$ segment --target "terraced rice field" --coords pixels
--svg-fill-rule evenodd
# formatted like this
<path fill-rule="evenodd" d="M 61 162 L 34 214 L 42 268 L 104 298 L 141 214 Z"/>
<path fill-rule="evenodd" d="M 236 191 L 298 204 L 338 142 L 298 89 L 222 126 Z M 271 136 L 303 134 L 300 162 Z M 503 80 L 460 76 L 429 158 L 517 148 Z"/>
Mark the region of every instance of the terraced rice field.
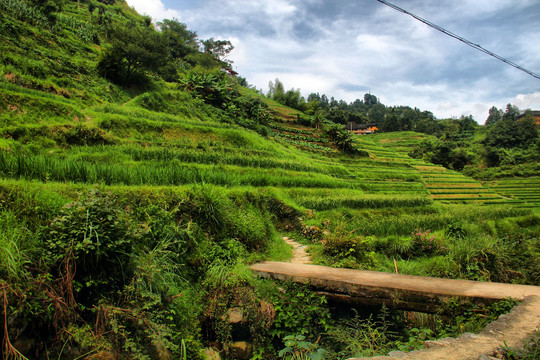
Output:
<path fill-rule="evenodd" d="M 520 178 L 500 179 L 491 183 L 490 188 L 504 197 L 513 199 L 514 201 L 521 202 L 520 207 L 534 209 L 540 213 L 540 177 L 531 177 L 529 178 Z"/>
<path fill-rule="evenodd" d="M 512 199 L 506 199 L 481 183 L 460 173 L 450 170 L 438 165 L 423 165 L 415 167 L 419 171 L 426 187 L 429 191 L 433 200 L 444 203 L 454 203 L 499 204 L 511 204 L 515 205 L 520 202 Z"/>
<path fill-rule="evenodd" d="M 279 118 L 283 121 L 276 121 L 270 124 L 270 129 L 269 136 L 296 147 L 300 149 L 312 151 L 318 151 L 324 153 L 332 152 L 336 150 L 331 145 L 328 140 L 323 137 L 321 130 L 314 129 L 291 123 L 285 115 L 281 115 Z"/>

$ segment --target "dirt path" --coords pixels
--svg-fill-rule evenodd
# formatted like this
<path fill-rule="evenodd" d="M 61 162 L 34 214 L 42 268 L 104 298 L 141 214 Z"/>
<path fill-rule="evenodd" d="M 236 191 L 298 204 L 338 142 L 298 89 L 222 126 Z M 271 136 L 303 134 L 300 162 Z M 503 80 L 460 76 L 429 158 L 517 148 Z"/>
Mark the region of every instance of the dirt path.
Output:
<path fill-rule="evenodd" d="M 297 264 L 310 264 L 311 262 L 309 254 L 306 252 L 307 246 L 308 245 L 303 245 L 287 237 L 283 237 L 283 240 L 288 244 L 292 246 L 293 257 L 290 261 L 290 263 Z"/>

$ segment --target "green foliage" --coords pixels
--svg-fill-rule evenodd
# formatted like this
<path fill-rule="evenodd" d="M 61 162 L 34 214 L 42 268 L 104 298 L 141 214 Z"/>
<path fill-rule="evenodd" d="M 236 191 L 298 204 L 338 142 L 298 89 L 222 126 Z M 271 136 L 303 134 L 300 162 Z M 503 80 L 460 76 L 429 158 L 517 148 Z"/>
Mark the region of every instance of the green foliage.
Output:
<path fill-rule="evenodd" d="M 472 154 L 468 153 L 464 148 L 460 148 L 457 143 L 448 141 L 432 140 L 425 140 L 422 144 L 414 148 L 408 155 L 414 158 L 420 158 L 433 163 L 442 165 L 450 169 L 458 170 L 459 171 L 472 162 L 473 158 Z"/>
<path fill-rule="evenodd" d="M 324 130 L 326 135 L 330 138 L 339 149 L 345 152 L 350 153 L 354 153 L 355 149 L 353 146 L 352 136 L 350 132 L 345 129 L 341 126 L 336 124 L 330 125 L 330 124 L 325 126 Z"/>
<path fill-rule="evenodd" d="M 218 72 L 205 74 L 201 74 L 196 72 L 189 72 L 180 83 L 180 85 L 185 91 L 201 98 L 209 104 L 219 107 L 223 107 L 234 98 L 239 95 L 233 91 L 232 86 L 224 73 Z"/>
<path fill-rule="evenodd" d="M 456 239 L 463 239 L 466 237 L 467 233 L 466 229 L 458 224 L 454 222 L 449 224 L 448 224 L 446 229 L 445 232 L 447 235 Z"/>
<path fill-rule="evenodd" d="M 27 1 L 15 0 L 0 0 L 0 6 L 3 10 L 8 12 L 14 15 L 18 19 L 29 23 L 33 25 L 39 25 L 44 26 L 47 22 L 47 17 L 40 11 L 35 7 L 30 5 Z"/>
<path fill-rule="evenodd" d="M 88 43 L 91 42 L 96 42 L 96 39 L 98 39 L 98 29 L 92 24 L 88 22 L 80 20 L 74 17 L 61 14 L 57 16 L 56 26 L 69 29 L 70 33 L 75 35 L 82 40 Z"/>
<path fill-rule="evenodd" d="M 395 332 L 391 330 L 391 324 L 388 309 L 384 307 L 375 321 L 371 316 L 366 319 L 361 318 L 357 313 L 350 319 L 330 330 L 329 335 L 330 339 L 339 344 L 341 349 L 338 353 L 340 358 L 347 357 L 369 357 L 390 352 L 396 346 L 396 342 L 399 338 Z"/>
<path fill-rule="evenodd" d="M 303 196 L 298 198 L 298 203 L 308 208 L 315 210 L 324 210 L 344 208 L 359 209 L 368 209 L 395 208 L 413 207 L 427 205 L 431 204 L 431 199 L 426 197 L 399 195 L 366 195 L 360 194 L 352 195 L 348 194 L 340 195 L 337 194 L 323 197 L 321 196 Z"/>
<path fill-rule="evenodd" d="M 36 239 L 34 234 L 22 224 L 21 225 L 12 212 L 8 211 L 3 211 L 0 215 L 0 278 L 8 280 L 18 279 L 26 270 L 30 263 L 32 247 Z"/>
<path fill-rule="evenodd" d="M 484 328 L 488 323 L 497 319 L 500 315 L 508 313 L 511 309 L 517 305 L 519 301 L 509 298 L 494 303 L 490 305 L 484 306 L 475 305 L 470 303 L 462 303 L 458 300 L 450 301 L 440 310 L 445 312 L 449 315 L 450 323 L 439 323 L 437 331 L 437 335 L 441 337 L 450 336 L 456 336 L 468 332 L 477 332 Z"/>
<path fill-rule="evenodd" d="M 332 232 L 324 235 L 324 237 L 321 241 L 323 254 L 333 259 L 333 266 L 339 267 L 368 268 L 373 267 L 375 262 L 373 249 L 371 239 L 361 236 L 356 235 L 352 232 L 347 231 L 341 227 Z"/>
<path fill-rule="evenodd" d="M 177 59 L 183 58 L 190 54 L 197 52 L 198 48 L 196 32 L 189 30 L 185 24 L 180 22 L 176 19 L 164 19 L 162 22 L 158 23 L 159 28 L 161 32 L 166 39 L 168 49 L 171 57 Z"/>
<path fill-rule="evenodd" d="M 215 40 L 214 38 L 210 38 L 201 42 L 204 52 L 205 53 L 213 55 L 217 60 L 223 61 L 227 64 L 227 61 L 224 61 L 228 54 L 235 48 L 229 40 Z"/>
<path fill-rule="evenodd" d="M 149 82 L 145 72 L 154 71 L 164 65 L 166 54 L 166 50 L 163 37 L 161 35 L 150 28 L 133 25 L 114 28 L 111 37 L 111 45 L 106 48 L 97 67 L 100 74 L 115 83 L 123 86 L 146 87 Z"/>
<path fill-rule="evenodd" d="M 116 201 L 108 196 L 97 192 L 91 192 L 84 198 L 78 201 L 67 205 L 51 223 L 46 236 L 45 258 L 51 262 L 51 266 L 56 267 L 62 276 L 72 277 L 77 299 L 86 304 L 91 304 L 109 291 L 119 290 L 128 280 L 132 271 L 130 264 L 129 252 L 136 239 L 140 237 Z"/>
<path fill-rule="evenodd" d="M 519 147 L 524 148 L 530 145 L 534 140 L 538 138 L 538 131 L 534 119 L 530 117 L 518 121 L 512 118 L 507 118 L 497 122 L 490 128 L 486 137 L 484 144 L 489 147 L 500 148 L 508 148 Z"/>
<path fill-rule="evenodd" d="M 368 267 L 392 272 L 396 263 L 401 273 L 538 284 L 539 273 L 530 264 L 538 255 L 538 220 L 526 206 L 534 206 L 535 195 L 512 190 L 510 195 L 523 200 L 499 199 L 503 206 L 474 204 L 446 205 L 432 200 L 424 185 L 436 178 L 434 168 L 405 154 L 429 137 L 413 132 L 354 137 L 334 123 L 373 123 L 388 130 L 415 130 L 440 136 L 421 157 L 438 158 L 454 169 L 484 162 L 485 156 L 496 158 L 501 167 L 485 170 L 486 177 L 536 173 L 538 143 L 519 136 L 532 129 L 512 106 L 489 128 L 495 130 L 500 122 L 511 121 L 524 129 L 512 139 L 526 142 L 527 146 L 491 147 L 485 155 L 480 142 L 489 131 L 478 129 L 471 117 L 439 121 L 429 113 L 407 107 L 386 107 L 371 93 L 350 104 L 313 93 L 306 102 L 298 89 L 286 90 L 278 79 L 270 93 L 280 104 L 244 87 L 248 80 L 235 78 L 225 57 L 232 48 L 226 40 L 205 40 L 206 53 L 200 52 L 198 35 L 177 20 L 164 20 L 155 32 L 150 17 L 139 16 L 122 1 L 0 1 L 1 22 L 0 67 L 0 149 L 0 282 L 6 308 L 7 333 L 13 344 L 34 337 L 35 344 L 25 357 L 75 358 L 79 356 L 144 359 L 199 359 L 201 347 L 222 344 L 225 355 L 236 331 L 226 319 L 230 308 L 244 308 L 244 324 L 260 358 L 275 358 L 285 336 L 292 342 L 290 356 L 297 346 L 305 348 L 296 357 L 320 356 L 315 346 L 338 352 L 325 334 L 333 327 L 325 301 L 305 287 L 269 285 L 254 278 L 246 264 L 255 261 L 286 258 L 290 251 L 277 232 L 304 231 L 321 262 L 335 266 Z M 342 329 L 342 347 L 383 348 L 382 338 L 395 344 L 393 334 L 376 321 Z M 414 229 L 430 229 L 448 250 L 443 250 L 423 232 L 415 241 L 410 235 Z M 416 347 L 426 332 L 420 328 L 402 336 L 416 337 Z M 490 133 L 499 142 L 509 132 Z M 470 179 L 460 177 L 458 185 L 469 186 Z M 327 123 L 328 139 L 318 127 Z M 439 176 L 443 194 L 448 181 Z"/>
<path fill-rule="evenodd" d="M 324 360 L 326 351 L 323 349 L 318 347 L 318 345 L 305 340 L 305 336 L 301 335 L 290 335 L 283 338 L 283 341 L 286 347 L 280 351 L 278 355 L 288 360 Z"/>
<path fill-rule="evenodd" d="M 501 243 L 495 238 L 490 236 L 482 235 L 481 236 L 469 237 L 461 240 L 457 240 L 450 245 L 449 255 L 458 266 L 461 274 L 467 278 L 472 280 L 505 282 L 509 280 L 512 275 L 507 269 L 510 267 L 508 262 L 509 258 L 508 251 L 503 250 Z"/>
<path fill-rule="evenodd" d="M 221 260 L 216 260 L 210 266 L 207 272 L 204 282 L 205 286 L 213 289 L 222 290 L 232 289 L 246 285 L 250 285 L 252 282 L 252 274 L 247 266 L 236 260 L 232 265 L 225 265 Z M 230 254 L 234 256 L 234 253 Z"/>
<path fill-rule="evenodd" d="M 326 306 L 326 298 L 311 291 L 308 286 L 289 283 L 284 283 L 280 286 L 281 291 L 274 292 L 272 296 L 272 304 L 275 312 L 274 321 L 270 333 L 274 339 L 280 341 L 286 336 L 293 334 L 303 335 L 309 341 L 315 341 L 320 334 L 329 330 L 331 323 L 329 310 Z"/>

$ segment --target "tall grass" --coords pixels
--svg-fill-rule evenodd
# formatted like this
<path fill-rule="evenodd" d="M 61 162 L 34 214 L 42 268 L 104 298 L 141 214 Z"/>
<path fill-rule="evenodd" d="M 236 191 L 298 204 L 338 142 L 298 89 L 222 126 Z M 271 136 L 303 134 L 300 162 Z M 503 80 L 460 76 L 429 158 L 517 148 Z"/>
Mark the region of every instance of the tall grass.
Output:
<path fill-rule="evenodd" d="M 93 41 L 95 36 L 97 36 L 97 30 L 95 26 L 89 22 L 80 20 L 73 17 L 74 16 L 59 15 L 57 18 L 57 22 L 55 28 L 59 27 L 63 27 L 69 29 L 69 31 L 80 39 L 84 41 L 89 42 Z"/>
<path fill-rule="evenodd" d="M 385 237 L 394 235 L 403 236 L 408 236 L 416 229 L 429 229 L 433 231 L 443 230 L 447 228 L 448 224 L 455 222 L 460 223 L 480 223 L 486 233 L 492 233 L 498 231 L 489 224 L 495 220 L 530 215 L 531 211 L 527 209 L 517 208 L 512 206 L 496 205 L 487 206 L 461 205 L 445 205 L 438 204 L 430 206 L 421 206 L 409 208 L 402 208 L 396 207 L 384 209 L 361 210 L 349 209 L 338 209 L 323 211 L 317 214 L 317 218 L 329 220 L 330 231 L 341 227 L 360 235 Z"/>
<path fill-rule="evenodd" d="M 16 279 L 20 277 L 31 259 L 27 254 L 32 247 L 32 239 L 35 235 L 26 229 L 23 222 L 16 218 L 12 212 L 6 211 L 0 212 L 0 278 L 11 279 Z"/>
<path fill-rule="evenodd" d="M 324 210 L 340 208 L 365 209 L 391 208 L 395 207 L 397 208 L 423 206 L 430 205 L 433 201 L 427 197 L 415 196 L 393 195 L 358 195 L 354 196 L 331 196 L 323 197 L 317 196 L 297 198 L 298 204 L 310 209 L 317 210 Z"/>
<path fill-rule="evenodd" d="M 204 166 L 188 165 L 175 162 L 140 164 L 116 164 L 94 163 L 85 162 L 40 155 L 31 156 L 6 154 L 5 152 L 0 154 L 0 174 L 6 177 L 18 179 L 33 179 L 44 181 L 77 182 L 93 184 L 98 183 L 109 185 L 113 184 L 134 185 L 178 185 L 200 183 L 206 183 L 230 186 L 246 186 L 309 187 L 342 188 L 349 188 L 355 185 L 349 181 L 336 179 L 326 175 L 306 172 L 302 173 L 278 170 L 269 170 L 213 166 Z"/>
<path fill-rule="evenodd" d="M 145 147 L 133 145 L 126 145 L 122 146 L 98 146 L 73 149 L 71 152 L 75 158 L 86 158 L 91 159 L 95 157 L 100 158 L 107 157 L 113 161 L 116 157 L 124 155 L 137 162 L 146 161 L 156 161 L 163 162 L 176 161 L 188 163 L 223 165 L 233 165 L 245 167 L 262 168 L 269 168 L 281 169 L 329 174 L 336 176 L 341 176 L 346 173 L 346 169 L 336 166 L 325 165 L 314 162 L 309 163 L 301 161 L 282 160 L 268 154 L 258 154 L 251 152 L 247 152 L 243 153 L 237 149 L 215 148 L 196 148 L 190 147 L 186 148 L 164 147 L 153 146 Z"/>

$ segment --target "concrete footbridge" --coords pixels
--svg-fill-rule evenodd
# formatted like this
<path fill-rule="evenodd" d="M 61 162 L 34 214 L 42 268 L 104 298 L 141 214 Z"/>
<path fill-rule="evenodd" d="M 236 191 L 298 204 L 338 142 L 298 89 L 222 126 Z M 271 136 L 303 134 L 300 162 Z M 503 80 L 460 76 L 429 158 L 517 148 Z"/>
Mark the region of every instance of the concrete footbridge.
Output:
<path fill-rule="evenodd" d="M 389 307 L 415 311 L 430 312 L 434 313 L 448 300 L 453 299 L 480 304 L 489 304 L 502 299 L 510 297 L 519 300 L 535 295 L 540 297 L 540 287 L 534 286 L 447 279 L 358 270 L 336 268 L 306 264 L 275 262 L 265 262 L 251 266 L 252 271 L 262 277 L 296 282 L 310 285 L 317 290 L 325 293 L 332 297 L 341 297 L 346 301 L 372 305 L 380 305 L 384 304 Z"/>
<path fill-rule="evenodd" d="M 523 341 L 540 329 L 540 287 L 533 286 L 446 279 L 347 269 L 342 269 L 298 263 L 266 262 L 251 266 L 252 271 L 262 277 L 308 284 L 329 296 L 346 301 L 372 305 L 380 305 L 407 310 L 427 312 L 436 312 L 447 300 L 454 299 L 465 302 L 473 302 L 480 305 L 488 304 L 508 297 L 523 301 L 510 312 L 491 323 L 478 334 L 465 333 L 456 338 L 446 338 L 435 341 L 425 341 L 424 349 L 406 353 L 398 351 L 391 352 L 387 355 L 370 358 L 357 358 L 349 360 L 480 360 L 502 358 L 504 350 L 500 347 L 504 344 L 511 347 L 523 347 Z"/>

